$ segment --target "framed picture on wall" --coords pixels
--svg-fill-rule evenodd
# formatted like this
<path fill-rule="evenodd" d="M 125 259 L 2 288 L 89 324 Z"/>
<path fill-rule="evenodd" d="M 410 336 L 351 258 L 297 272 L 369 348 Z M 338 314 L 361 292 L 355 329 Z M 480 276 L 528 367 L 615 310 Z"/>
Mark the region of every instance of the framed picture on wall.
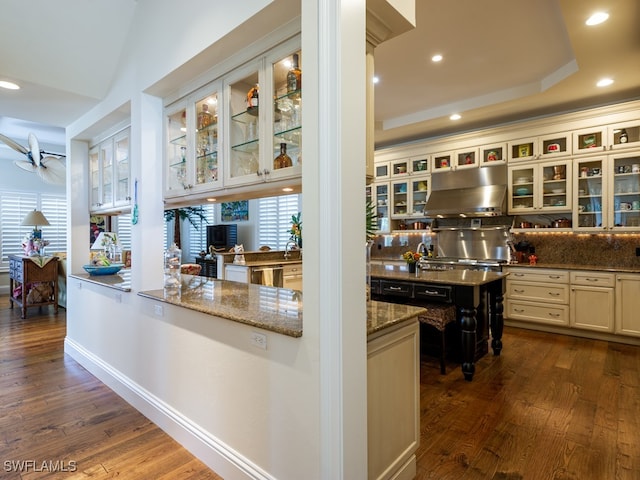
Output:
<path fill-rule="evenodd" d="M 221 204 L 221 222 L 236 221 L 247 221 L 249 217 L 248 214 L 248 200 L 241 201 L 227 202 Z"/>

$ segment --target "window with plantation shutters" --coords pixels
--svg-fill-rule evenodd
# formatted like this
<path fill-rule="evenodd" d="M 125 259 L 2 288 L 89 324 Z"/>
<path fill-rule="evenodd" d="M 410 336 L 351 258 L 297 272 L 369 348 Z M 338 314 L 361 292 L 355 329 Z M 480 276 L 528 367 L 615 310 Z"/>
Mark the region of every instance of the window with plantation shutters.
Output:
<path fill-rule="evenodd" d="M 64 195 L 54 195 L 20 192 L 0 191 L 0 239 L 1 259 L 0 266 L 7 267 L 9 255 L 20 255 L 24 253 L 22 246 L 22 240 L 33 230 L 33 226 L 20 226 L 27 213 L 35 209 L 41 210 L 43 214 L 50 224 L 49 226 L 41 226 L 43 239 L 49 241 L 48 252 L 61 252 L 66 251 L 67 222 L 66 215 L 66 199 Z"/>
<path fill-rule="evenodd" d="M 301 211 L 300 194 L 292 194 L 283 196 L 262 198 L 258 200 L 258 240 L 259 246 L 267 245 L 275 250 L 284 250 L 290 238 L 291 217 Z"/>
<path fill-rule="evenodd" d="M 116 221 L 115 230 L 117 234 L 122 250 L 131 250 L 131 232 L 132 228 L 131 218 L 131 214 L 122 214 L 114 218 Z"/>

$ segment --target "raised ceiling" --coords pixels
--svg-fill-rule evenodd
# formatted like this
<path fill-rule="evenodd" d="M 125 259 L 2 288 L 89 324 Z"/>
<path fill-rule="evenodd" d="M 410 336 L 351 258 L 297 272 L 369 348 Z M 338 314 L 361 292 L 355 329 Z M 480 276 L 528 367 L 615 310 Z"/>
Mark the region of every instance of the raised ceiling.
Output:
<path fill-rule="evenodd" d="M 376 145 L 381 146 L 554 113 L 640 97 L 640 2 L 633 0 L 521 0 L 417 0 L 417 29 L 378 46 L 375 53 L 375 70 L 381 81 L 375 88 Z M 64 128 L 103 99 L 112 82 L 128 36 L 137 0 L 70 0 L 23 2 L 0 0 L 0 43 L 0 79 L 17 81 L 24 87 L 17 92 L 0 89 L 0 132 L 19 141 L 25 140 L 29 131 L 58 138 L 60 145 L 64 146 Z M 602 25 L 587 28 L 583 21 L 598 8 L 607 11 L 611 18 Z M 595 88 L 595 82 L 602 76 L 611 76 L 616 82 L 606 89 Z M 429 60 L 434 53 L 445 55 L 442 63 L 434 64 Z M 447 117 L 455 111 L 463 118 L 454 123 Z"/>

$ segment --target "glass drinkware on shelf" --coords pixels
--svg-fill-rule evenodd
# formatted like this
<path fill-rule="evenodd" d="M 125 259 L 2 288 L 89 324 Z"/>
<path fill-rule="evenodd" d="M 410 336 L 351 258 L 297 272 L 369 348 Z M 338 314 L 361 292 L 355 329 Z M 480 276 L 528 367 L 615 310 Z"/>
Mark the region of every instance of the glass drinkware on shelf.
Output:
<path fill-rule="evenodd" d="M 181 258 L 182 252 L 174 242 L 165 252 L 164 257 L 164 289 L 167 294 L 174 295 L 179 293 L 182 285 L 181 280 Z"/>

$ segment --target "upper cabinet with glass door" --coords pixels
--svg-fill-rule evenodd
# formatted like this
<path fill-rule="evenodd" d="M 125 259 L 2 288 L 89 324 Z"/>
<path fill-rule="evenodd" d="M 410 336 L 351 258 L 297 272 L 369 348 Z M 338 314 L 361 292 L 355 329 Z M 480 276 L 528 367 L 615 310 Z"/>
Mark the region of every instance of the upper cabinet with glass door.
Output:
<path fill-rule="evenodd" d="M 237 70 L 225 79 L 225 91 L 228 97 L 229 113 L 229 138 L 228 167 L 225 174 L 225 186 L 246 185 L 301 176 L 302 154 L 302 54 L 295 42 L 290 41 L 278 47 L 262 58 Z"/>
<path fill-rule="evenodd" d="M 198 91 L 176 104 L 166 109 L 166 142 L 165 159 L 166 163 L 165 196 L 170 198 L 205 191 L 210 191 L 221 186 L 221 179 L 219 151 L 219 95 L 220 85 L 216 82 Z"/>
<path fill-rule="evenodd" d="M 89 151 L 90 199 L 90 209 L 92 213 L 109 213 L 116 210 L 120 210 L 124 207 L 130 206 L 131 201 L 130 162 L 130 132 L 129 127 L 93 146 Z"/>

